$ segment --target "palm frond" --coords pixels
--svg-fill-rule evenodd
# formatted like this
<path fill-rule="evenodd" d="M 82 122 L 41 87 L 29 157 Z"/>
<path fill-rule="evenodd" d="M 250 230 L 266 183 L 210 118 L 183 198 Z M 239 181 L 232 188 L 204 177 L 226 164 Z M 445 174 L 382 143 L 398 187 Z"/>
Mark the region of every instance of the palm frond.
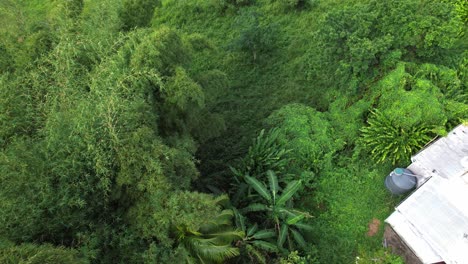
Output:
<path fill-rule="evenodd" d="M 221 205 L 222 205 L 229 202 L 229 196 L 225 194 L 221 194 L 223 195 L 216 196 L 214 199 L 216 204 Z"/>
<path fill-rule="evenodd" d="M 265 256 L 261 252 L 251 245 L 248 245 L 247 243 L 246 247 L 248 255 L 251 256 L 251 260 L 253 261 L 252 255 L 254 257 L 257 262 L 262 264 L 266 264 Z"/>
<path fill-rule="evenodd" d="M 239 240 L 245 237 L 245 233 L 243 231 L 239 230 L 227 230 L 229 231 L 218 232 L 214 233 L 206 234 L 206 237 L 211 238 L 215 238 L 217 243 L 230 243 L 233 241 Z"/>
<path fill-rule="evenodd" d="M 221 262 L 225 260 L 239 255 L 239 249 L 231 246 L 230 244 L 224 245 L 217 245 L 214 243 L 216 240 L 212 238 L 208 239 L 199 237 L 192 236 L 190 237 L 185 237 L 184 244 L 191 254 L 193 256 L 199 256 L 202 261 L 208 261 Z"/>
<path fill-rule="evenodd" d="M 214 232 L 218 230 L 223 229 L 223 227 L 228 226 L 231 224 L 231 220 L 234 214 L 232 210 L 224 210 L 221 212 L 214 218 L 205 223 L 201 226 L 199 231 L 203 233 L 207 233 Z"/>

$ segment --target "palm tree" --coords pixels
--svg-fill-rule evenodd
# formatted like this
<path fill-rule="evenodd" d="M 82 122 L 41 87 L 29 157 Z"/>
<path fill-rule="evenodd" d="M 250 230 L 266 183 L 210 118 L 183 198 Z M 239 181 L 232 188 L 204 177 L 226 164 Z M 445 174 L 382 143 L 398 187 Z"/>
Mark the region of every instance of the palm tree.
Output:
<path fill-rule="evenodd" d="M 215 218 L 204 224 L 197 230 L 193 230 L 186 226 L 177 226 L 176 229 L 177 240 L 187 251 L 189 255 L 187 259 L 187 263 L 223 263 L 225 260 L 239 255 L 239 249 L 233 246 L 232 247 L 232 242 L 243 238 L 245 235 L 243 231 L 234 229 L 232 226 L 231 220 L 233 216 L 233 210 L 222 210 Z"/>

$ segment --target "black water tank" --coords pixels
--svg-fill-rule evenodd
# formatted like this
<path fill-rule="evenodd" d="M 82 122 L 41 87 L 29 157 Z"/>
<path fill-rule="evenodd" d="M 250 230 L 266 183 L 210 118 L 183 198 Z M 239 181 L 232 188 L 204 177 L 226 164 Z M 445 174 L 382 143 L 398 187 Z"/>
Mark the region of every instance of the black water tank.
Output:
<path fill-rule="evenodd" d="M 397 168 L 391 172 L 386 178 L 385 181 L 385 185 L 388 190 L 393 194 L 397 194 L 398 195 L 403 194 L 409 191 L 415 187 L 416 185 L 417 180 L 413 173 L 410 170 L 402 168 Z"/>

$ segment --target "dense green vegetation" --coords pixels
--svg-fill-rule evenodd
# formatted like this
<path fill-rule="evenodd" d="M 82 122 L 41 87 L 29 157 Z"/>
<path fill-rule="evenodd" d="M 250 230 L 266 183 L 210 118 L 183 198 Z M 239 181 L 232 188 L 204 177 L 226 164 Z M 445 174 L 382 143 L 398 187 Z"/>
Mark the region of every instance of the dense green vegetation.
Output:
<path fill-rule="evenodd" d="M 376 263 L 403 263 L 400 259 L 381 248 L 382 224 L 376 234 L 368 235 L 368 225 L 373 219 L 384 220 L 401 197 L 392 197 L 383 186 L 384 177 L 395 166 L 407 166 L 410 156 L 435 136 L 443 135 L 468 117 L 468 6 L 463 0 L 356 0 L 352 1 L 291 0 L 0 0 L 0 112 L 0 263 Z"/>

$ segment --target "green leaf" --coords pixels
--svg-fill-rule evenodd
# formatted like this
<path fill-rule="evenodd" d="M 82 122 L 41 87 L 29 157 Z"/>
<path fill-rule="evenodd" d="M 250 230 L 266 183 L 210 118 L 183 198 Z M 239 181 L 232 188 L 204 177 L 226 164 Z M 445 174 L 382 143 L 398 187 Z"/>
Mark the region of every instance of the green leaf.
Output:
<path fill-rule="evenodd" d="M 299 179 L 298 181 L 294 181 L 290 182 L 284 190 L 282 194 L 279 198 L 277 202 L 278 205 L 283 205 L 298 191 L 302 184 L 302 183 Z"/>
<path fill-rule="evenodd" d="M 276 206 L 275 209 L 284 216 L 285 215 L 286 215 L 290 218 L 292 218 L 298 216 L 298 212 L 297 212 L 292 208 L 287 208 L 280 206 Z M 294 211 L 296 212 L 293 212 Z"/>
<path fill-rule="evenodd" d="M 220 244 L 223 243 L 230 243 L 233 241 L 239 240 L 244 238 L 245 237 L 245 233 L 243 231 L 239 230 L 230 230 L 226 231 L 207 234 L 206 237 L 211 238 L 216 238 L 216 242 L 217 240 Z"/>
<path fill-rule="evenodd" d="M 262 239 L 271 238 L 275 236 L 276 234 L 277 233 L 273 230 L 270 229 L 266 230 L 261 230 L 255 233 L 252 237 L 253 238 L 258 239 Z"/>
<path fill-rule="evenodd" d="M 303 249 L 306 249 L 307 245 L 307 244 L 305 240 L 301 234 L 297 231 L 293 229 L 291 229 L 291 232 L 294 239 Z"/>
<path fill-rule="evenodd" d="M 270 194 L 264 184 L 252 177 L 246 175 L 245 178 L 246 182 L 259 194 L 265 199 L 270 202 L 272 201 L 271 195 Z"/>
<path fill-rule="evenodd" d="M 300 223 L 295 223 L 294 226 L 295 226 L 302 230 L 309 231 L 314 231 L 314 228 L 310 225 L 302 223 L 298 222 Z"/>
<path fill-rule="evenodd" d="M 250 205 L 242 209 L 241 208 L 241 212 L 245 212 L 243 213 L 250 212 L 267 211 L 271 210 L 270 209 L 267 205 L 256 203 L 252 204 L 250 204 Z"/>
<path fill-rule="evenodd" d="M 265 264 L 266 264 L 266 261 L 264 255 L 260 251 L 256 249 L 251 245 L 247 244 L 246 247 L 247 251 L 249 255 L 253 255 L 256 259 L 258 263 Z"/>
<path fill-rule="evenodd" d="M 280 229 L 279 235 L 278 237 L 277 244 L 279 248 L 282 248 L 285 241 L 287 237 L 288 231 L 288 226 L 285 224 L 283 224 Z"/>
<path fill-rule="evenodd" d="M 257 231 L 258 227 L 257 223 L 256 223 L 250 228 L 249 229 L 247 233 L 247 236 L 251 236 Z"/>
<path fill-rule="evenodd" d="M 207 186 L 206 184 L 206 188 L 210 190 L 213 194 L 218 195 L 224 194 L 222 193 L 224 192 L 220 190 L 220 189 L 213 185 L 208 184 Z"/>
<path fill-rule="evenodd" d="M 278 180 L 276 175 L 272 170 L 268 170 L 267 173 L 268 178 L 271 192 L 273 196 L 273 202 L 277 201 L 276 200 L 276 196 L 279 188 L 278 185 Z"/>
<path fill-rule="evenodd" d="M 229 225 L 231 224 L 231 220 L 234 214 L 232 210 L 226 209 L 221 212 L 215 217 L 210 219 L 206 222 L 200 226 L 200 231 L 204 233 L 209 233 L 214 232 L 218 230 L 224 226 Z"/>
<path fill-rule="evenodd" d="M 229 196 L 225 194 L 222 194 L 223 195 L 216 196 L 215 199 L 215 203 L 224 207 L 225 207 L 226 204 L 229 203 Z M 222 191 L 220 192 L 222 193 Z"/>
<path fill-rule="evenodd" d="M 252 245 L 270 252 L 276 252 L 278 251 L 278 247 L 275 245 L 271 243 L 265 241 L 259 240 L 254 240 L 253 242 L 252 240 Z"/>
<path fill-rule="evenodd" d="M 244 197 L 245 197 L 248 189 L 248 185 L 247 184 L 242 182 L 242 183 L 239 184 L 236 192 L 233 196 L 232 199 L 232 203 L 235 205 L 237 205 L 243 196 Z"/>
<path fill-rule="evenodd" d="M 215 239 L 212 238 L 208 239 L 203 238 L 194 236 L 189 236 L 184 239 L 184 244 L 185 246 L 193 256 L 196 255 L 200 256 L 204 260 L 209 260 L 217 262 L 221 262 L 225 260 L 239 255 L 239 249 L 235 248 L 230 245 L 218 245 L 214 244 Z"/>
<path fill-rule="evenodd" d="M 299 215 L 298 215 L 287 220 L 287 224 L 289 225 L 293 225 L 297 223 L 306 217 L 302 214 L 301 214 Z"/>
<path fill-rule="evenodd" d="M 235 208 L 231 209 L 233 210 L 235 218 L 235 222 L 237 227 L 244 231 L 246 231 L 245 218 L 243 215 L 241 215 L 239 211 Z"/>

